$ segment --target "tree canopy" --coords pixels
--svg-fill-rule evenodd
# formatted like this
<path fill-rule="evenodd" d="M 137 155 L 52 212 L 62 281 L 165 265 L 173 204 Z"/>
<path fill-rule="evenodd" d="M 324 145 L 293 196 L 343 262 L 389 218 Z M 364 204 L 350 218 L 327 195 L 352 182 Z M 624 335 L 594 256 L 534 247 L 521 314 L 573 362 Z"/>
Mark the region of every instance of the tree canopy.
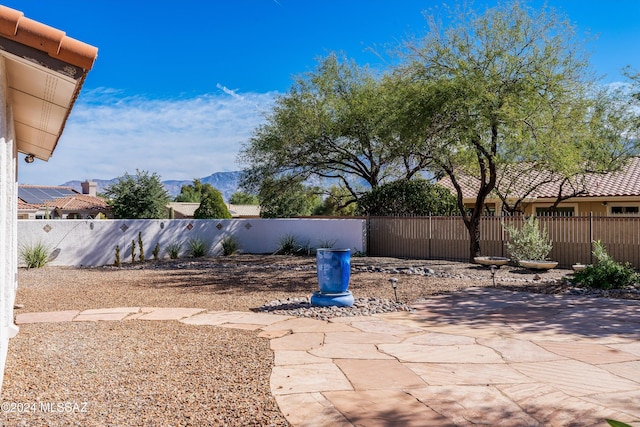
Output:
<path fill-rule="evenodd" d="M 224 201 L 221 193 L 209 184 L 202 185 L 200 205 L 194 212 L 194 219 L 230 219 L 232 217 Z"/>
<path fill-rule="evenodd" d="M 267 182 L 278 183 L 280 192 L 284 190 L 282 186 L 291 183 L 294 187 L 301 181 L 314 177 L 329 181 L 342 187 L 351 195 L 351 202 L 357 201 L 358 194 L 388 181 L 409 178 L 424 166 L 413 164 L 412 159 L 402 157 L 403 152 L 397 150 L 396 138 L 387 122 L 393 115 L 392 108 L 396 102 L 391 102 L 394 95 L 392 88 L 367 68 L 333 54 L 321 60 L 315 71 L 298 77 L 287 94 L 278 98 L 265 123 L 257 128 L 247 144 L 242 149 L 239 157 L 241 162 L 247 164 L 241 182 L 242 187 L 253 194 L 263 190 Z"/>
<path fill-rule="evenodd" d="M 518 1 L 488 9 L 480 16 L 472 10 L 463 10 L 452 17 L 452 26 L 444 28 L 433 18 L 429 23 L 429 34 L 422 39 L 407 42 L 406 61 L 396 71 L 399 79 L 406 81 L 406 107 L 401 113 L 412 126 L 402 126 L 403 135 L 421 149 L 451 182 L 457 193 L 459 210 L 470 235 L 470 258 L 480 254 L 479 233 L 480 219 L 486 198 L 496 187 L 499 170 L 529 161 L 537 169 L 551 172 L 561 179 L 570 179 L 586 171 L 605 171 L 620 167 L 620 162 L 630 151 L 621 134 L 628 124 L 612 98 L 598 94 L 586 53 L 568 21 L 545 7 L 535 11 Z M 474 208 L 468 211 L 463 202 L 464 175 L 476 178 L 477 190 Z M 421 127 L 421 117 L 435 117 L 443 125 L 434 133 L 433 120 L 427 120 Z"/>
<path fill-rule="evenodd" d="M 105 194 L 108 198 L 108 203 L 111 207 L 115 219 L 159 219 L 167 217 L 167 204 L 171 198 L 162 183 L 159 175 L 155 173 L 150 174 L 146 171 L 142 171 L 136 170 L 136 175 L 132 176 L 127 173 L 123 176 L 118 178 L 117 181 L 105 189 Z"/>
<path fill-rule="evenodd" d="M 457 212 L 456 199 L 447 188 L 429 183 L 426 179 L 414 179 L 412 180 L 403 180 L 385 184 L 362 196 L 358 202 L 357 213 L 365 215 L 381 216 L 406 215 L 451 215 Z"/>
<path fill-rule="evenodd" d="M 258 196 L 253 194 L 246 193 L 241 191 L 237 191 L 230 196 L 229 202 L 230 204 L 241 205 L 258 205 L 259 203 Z"/>
<path fill-rule="evenodd" d="M 184 202 L 197 203 L 201 202 L 203 196 L 206 192 L 215 189 L 208 183 L 204 184 L 198 179 L 194 179 L 192 184 L 184 185 L 181 186 L 180 193 L 174 199 L 174 201 L 179 202 Z"/>
<path fill-rule="evenodd" d="M 273 180 L 267 179 L 262 187 L 258 196 L 261 208 L 260 213 L 261 217 L 268 218 L 287 218 L 299 216 L 309 216 L 313 214 L 316 207 L 320 205 L 321 201 L 318 191 L 307 187 L 299 180 L 291 179 L 286 180 L 282 179 Z"/>

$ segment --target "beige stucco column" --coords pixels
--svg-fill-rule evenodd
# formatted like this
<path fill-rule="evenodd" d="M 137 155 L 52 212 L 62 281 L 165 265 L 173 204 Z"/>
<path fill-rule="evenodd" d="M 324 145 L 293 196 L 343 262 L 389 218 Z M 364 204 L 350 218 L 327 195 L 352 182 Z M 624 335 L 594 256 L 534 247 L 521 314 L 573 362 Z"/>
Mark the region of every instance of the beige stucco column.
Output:
<path fill-rule="evenodd" d="M 18 256 L 17 241 L 17 151 L 11 107 L 7 95 L 6 71 L 4 58 L 0 57 L 0 376 L 0 393 L 7 354 L 8 342 L 18 331 L 13 319 L 13 310 L 17 285 L 17 260 Z"/>

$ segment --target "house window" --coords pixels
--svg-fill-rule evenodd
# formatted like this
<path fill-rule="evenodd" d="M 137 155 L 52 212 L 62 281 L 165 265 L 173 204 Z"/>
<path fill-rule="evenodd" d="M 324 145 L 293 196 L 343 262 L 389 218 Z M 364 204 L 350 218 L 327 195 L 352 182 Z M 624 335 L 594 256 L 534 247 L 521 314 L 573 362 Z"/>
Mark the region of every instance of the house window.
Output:
<path fill-rule="evenodd" d="M 488 216 L 495 216 L 496 209 L 495 208 L 495 204 L 491 203 L 492 204 L 485 204 L 484 207 L 483 211 L 483 215 Z"/>
<path fill-rule="evenodd" d="M 638 206 L 612 206 L 611 209 L 611 214 L 618 215 L 622 214 L 631 215 L 636 215 L 638 214 L 640 210 Z"/>
<path fill-rule="evenodd" d="M 572 217 L 575 215 L 575 211 L 574 207 L 559 207 L 552 211 L 550 208 L 537 207 L 536 210 L 536 216 L 551 216 Z"/>

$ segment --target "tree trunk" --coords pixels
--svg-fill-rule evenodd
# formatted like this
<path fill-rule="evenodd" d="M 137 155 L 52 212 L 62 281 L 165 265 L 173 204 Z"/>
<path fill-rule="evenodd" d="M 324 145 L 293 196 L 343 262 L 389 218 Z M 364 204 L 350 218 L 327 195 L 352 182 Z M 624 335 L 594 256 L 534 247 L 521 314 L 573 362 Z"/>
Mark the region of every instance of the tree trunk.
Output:
<path fill-rule="evenodd" d="M 467 227 L 469 235 L 470 251 L 470 257 L 469 262 L 473 263 L 475 257 L 480 256 L 480 216 L 472 215 L 468 222 L 464 222 Z"/>

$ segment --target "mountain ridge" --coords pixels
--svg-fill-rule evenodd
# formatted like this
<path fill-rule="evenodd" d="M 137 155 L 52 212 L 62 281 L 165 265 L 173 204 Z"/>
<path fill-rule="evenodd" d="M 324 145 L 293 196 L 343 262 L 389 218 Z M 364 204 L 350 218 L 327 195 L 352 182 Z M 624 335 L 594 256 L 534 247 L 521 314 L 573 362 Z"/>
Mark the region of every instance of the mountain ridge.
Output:
<path fill-rule="evenodd" d="M 199 178 L 203 184 L 208 183 L 221 192 L 224 200 L 228 201 L 232 194 L 239 190 L 239 182 L 242 171 L 232 171 L 230 172 L 217 172 L 205 177 Z M 180 190 L 183 185 L 193 184 L 193 179 L 191 180 L 165 180 L 161 181 L 167 191 L 172 198 L 180 194 Z M 97 184 L 97 192 L 102 193 L 108 187 L 116 182 L 120 177 L 109 179 L 90 179 Z M 81 183 L 87 180 L 72 180 L 60 185 L 70 187 L 79 192 L 82 192 Z"/>

